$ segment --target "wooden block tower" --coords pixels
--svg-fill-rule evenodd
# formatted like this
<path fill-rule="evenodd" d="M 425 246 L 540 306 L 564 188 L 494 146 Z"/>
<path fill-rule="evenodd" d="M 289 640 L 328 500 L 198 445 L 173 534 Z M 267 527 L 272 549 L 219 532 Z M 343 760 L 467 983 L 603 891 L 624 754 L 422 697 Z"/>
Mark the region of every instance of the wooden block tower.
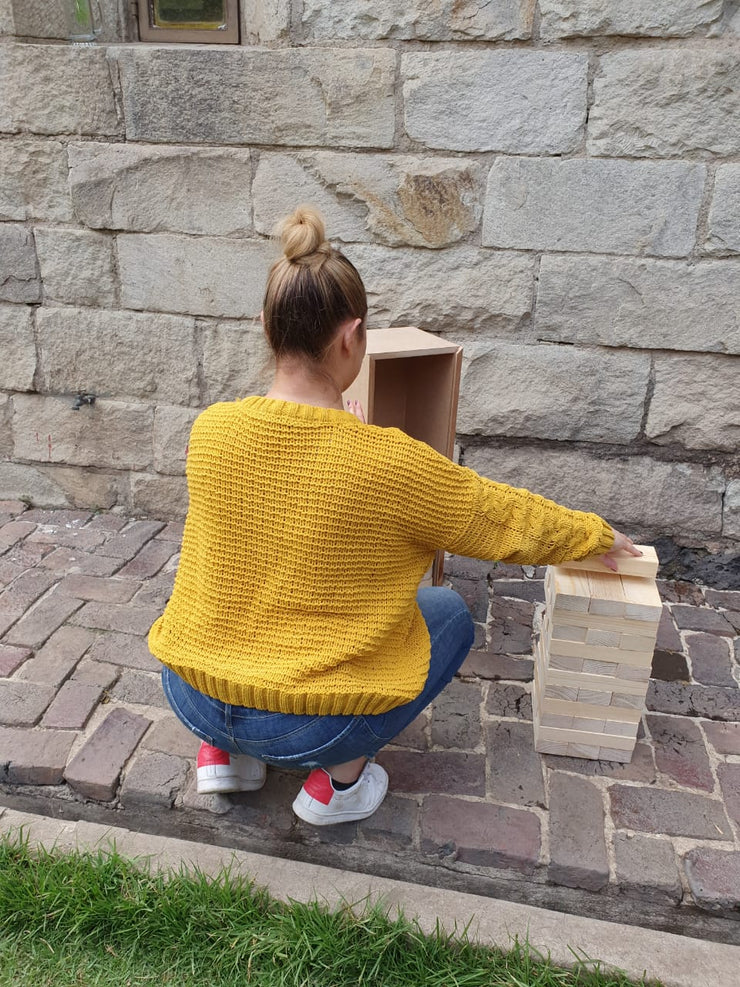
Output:
<path fill-rule="evenodd" d="M 609 572 L 597 558 L 548 567 L 545 580 L 546 606 L 539 637 L 534 647 L 535 669 L 533 700 L 535 748 L 538 752 L 626 762 L 631 759 L 646 695 L 662 606 L 655 581 L 658 565 L 657 553 L 651 546 L 638 546 L 644 554 L 640 558 L 621 553 L 617 558 L 619 573 Z"/>

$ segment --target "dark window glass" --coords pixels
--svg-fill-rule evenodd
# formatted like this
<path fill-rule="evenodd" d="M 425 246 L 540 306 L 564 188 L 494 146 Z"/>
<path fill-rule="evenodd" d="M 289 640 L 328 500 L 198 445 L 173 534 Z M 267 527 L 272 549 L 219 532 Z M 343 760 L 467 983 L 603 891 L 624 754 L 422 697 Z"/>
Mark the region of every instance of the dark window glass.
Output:
<path fill-rule="evenodd" d="M 226 23 L 226 5 L 225 0 L 153 0 L 153 25 L 158 28 L 202 30 L 222 30 Z"/>

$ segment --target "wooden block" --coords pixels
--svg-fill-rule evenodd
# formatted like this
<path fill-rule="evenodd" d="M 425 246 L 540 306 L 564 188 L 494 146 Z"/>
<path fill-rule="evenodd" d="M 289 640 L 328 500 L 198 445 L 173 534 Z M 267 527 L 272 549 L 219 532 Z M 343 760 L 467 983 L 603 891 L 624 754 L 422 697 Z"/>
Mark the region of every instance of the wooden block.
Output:
<path fill-rule="evenodd" d="M 632 737 L 636 740 L 639 723 L 639 721 L 634 723 L 624 723 L 610 719 L 605 722 L 604 732 L 608 734 L 614 735 Z"/>
<path fill-rule="evenodd" d="M 603 733 L 606 721 L 602 719 L 597 719 L 582 717 L 574 717 L 571 724 L 547 724 L 545 725 L 566 727 L 571 726 L 573 729 L 598 733 Z M 551 716 L 554 714 L 547 714 Z M 563 719 L 567 719 L 565 716 Z"/>
<path fill-rule="evenodd" d="M 571 743 L 568 746 L 568 756 L 581 757 L 589 759 L 598 759 L 600 748 L 596 746 Z"/>
<path fill-rule="evenodd" d="M 576 701 L 568 701 L 542 696 L 540 702 L 541 716 L 548 712 L 573 716 L 591 716 L 595 718 L 606 717 L 609 723 L 619 722 L 631 725 L 636 733 L 638 725 L 643 711 L 627 708 L 622 708 L 611 706 L 607 708 Z"/>
<path fill-rule="evenodd" d="M 642 696 L 624 692 L 616 693 L 612 693 L 611 704 L 612 707 L 617 707 L 637 709 L 643 710 L 644 705 L 644 695 Z"/>
<path fill-rule="evenodd" d="M 542 726 L 563 728 L 567 729 L 573 726 L 574 717 L 548 713 L 544 713 L 539 715 L 539 722 Z"/>
<path fill-rule="evenodd" d="M 552 602 L 555 607 L 566 612 L 588 612 L 591 593 L 587 575 L 576 572 L 566 572 L 556 567 L 551 567 L 552 574 L 551 587 L 553 597 Z"/>
<path fill-rule="evenodd" d="M 536 752 L 544 754 L 564 755 L 568 755 L 568 744 L 543 740 L 535 740 L 535 748 Z"/>
<path fill-rule="evenodd" d="M 586 632 L 586 643 L 590 645 L 619 648 L 621 645 L 622 634 L 618 631 L 598 628 L 589 628 Z"/>
<path fill-rule="evenodd" d="M 625 615 L 633 619 L 652 621 L 659 621 L 662 613 L 662 603 L 654 581 L 631 576 L 625 576 L 621 578 L 625 599 Z"/>
<path fill-rule="evenodd" d="M 619 664 L 617 668 L 617 677 L 621 679 L 647 683 L 651 676 L 651 668 L 648 666 L 640 667 L 636 667 L 624 664 Z"/>
<path fill-rule="evenodd" d="M 615 761 L 623 763 L 628 763 L 631 761 L 633 750 L 619 750 L 612 748 L 603 747 L 599 749 L 598 758 L 600 760 L 604 760 Z"/>
<path fill-rule="evenodd" d="M 630 651 L 645 652 L 654 650 L 658 626 L 657 621 L 655 627 L 655 632 L 649 635 L 639 636 L 630 633 L 626 634 L 622 634 L 619 646 L 621 650 Z"/>
<path fill-rule="evenodd" d="M 618 663 L 587 659 L 584 658 L 582 671 L 586 673 L 615 677 L 617 675 Z"/>
<path fill-rule="evenodd" d="M 577 701 L 587 703 L 598 706 L 609 706 L 611 702 L 612 692 L 606 692 L 589 689 L 578 689 Z"/>
<path fill-rule="evenodd" d="M 584 626 L 588 628 L 592 628 L 616 630 L 623 634 L 631 633 L 637 636 L 651 636 L 654 632 L 649 622 L 626 617 L 618 617 L 581 612 L 564 611 L 555 607 L 549 613 L 551 619 L 576 626 Z"/>
<path fill-rule="evenodd" d="M 581 642 L 587 641 L 588 628 L 565 624 L 558 622 L 552 622 L 551 629 L 552 638 Z"/>
<path fill-rule="evenodd" d="M 552 685 L 547 683 L 544 692 L 545 697 L 553 699 L 559 699 L 572 701 L 576 701 L 578 697 L 578 689 L 574 687 L 568 687 L 556 685 Z"/>
<path fill-rule="evenodd" d="M 652 666 L 653 652 L 652 648 L 649 652 L 629 652 L 614 648 L 606 648 L 594 645 L 589 645 L 579 642 L 565 642 L 552 639 L 547 644 L 550 660 L 555 656 L 568 657 L 578 657 L 586 659 L 608 661 L 639 666 Z"/>
<path fill-rule="evenodd" d="M 632 750 L 634 746 L 634 740 L 628 737 L 622 737 L 606 734 L 546 727 L 539 727 L 538 735 L 541 740 L 563 743 L 591 744 L 621 750 Z"/>
<path fill-rule="evenodd" d="M 575 658 L 568 656 L 563 656 L 555 655 L 550 657 L 548 664 L 549 669 L 578 672 L 583 670 L 585 660 L 581 658 Z"/>
<path fill-rule="evenodd" d="M 589 689 L 601 692 L 614 692 L 625 693 L 641 697 L 645 694 L 647 687 L 645 683 L 631 681 L 614 677 L 572 672 L 561 671 L 550 668 L 547 673 L 546 683 L 548 684 L 579 689 Z"/>
<path fill-rule="evenodd" d="M 594 614 L 619 617 L 626 616 L 625 598 L 620 577 L 615 574 L 588 572 L 587 577 L 590 589 L 590 596 L 588 612 Z"/>
<path fill-rule="evenodd" d="M 643 552 L 642 557 L 633 556 L 624 551 L 617 552 L 615 556 L 619 575 L 631 575 L 655 579 L 658 570 L 659 562 L 654 546 L 646 545 L 635 546 Z M 599 555 L 587 559 L 571 562 L 561 563 L 560 567 L 571 570 L 593 571 L 599 573 L 609 572 L 601 561 Z"/>

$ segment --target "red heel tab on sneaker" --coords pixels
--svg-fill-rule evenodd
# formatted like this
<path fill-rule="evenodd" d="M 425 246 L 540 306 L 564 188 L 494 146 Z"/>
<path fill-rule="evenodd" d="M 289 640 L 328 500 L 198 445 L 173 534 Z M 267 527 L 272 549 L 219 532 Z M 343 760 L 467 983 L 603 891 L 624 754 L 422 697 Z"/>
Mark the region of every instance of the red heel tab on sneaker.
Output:
<path fill-rule="evenodd" d="M 197 756 L 197 768 L 216 765 L 230 766 L 230 757 L 229 753 L 207 744 L 202 743 Z"/>
<path fill-rule="evenodd" d="M 329 804 L 334 794 L 334 791 L 329 774 L 322 769 L 315 769 L 309 776 L 303 786 L 304 791 L 311 797 L 325 805 Z"/>

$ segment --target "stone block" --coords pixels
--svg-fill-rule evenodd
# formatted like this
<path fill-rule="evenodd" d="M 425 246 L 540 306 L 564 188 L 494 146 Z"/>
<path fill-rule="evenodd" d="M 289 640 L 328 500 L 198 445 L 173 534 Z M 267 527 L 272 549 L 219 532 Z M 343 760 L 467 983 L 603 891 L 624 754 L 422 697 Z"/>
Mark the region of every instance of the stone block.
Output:
<path fill-rule="evenodd" d="M 740 722 L 723 723 L 719 722 L 707 721 L 702 723 L 706 735 L 714 750 L 720 754 L 733 754 L 740 755 Z"/>
<path fill-rule="evenodd" d="M 102 801 L 111 801 L 115 796 L 122 769 L 132 754 L 152 721 L 148 718 L 119 707 L 113 709 L 67 765 L 65 776 L 67 783 L 82 796 Z"/>
<path fill-rule="evenodd" d="M 689 682 L 690 678 L 686 657 L 680 653 L 669 651 L 656 650 L 653 655 L 651 671 L 651 677 L 665 681 L 674 681 Z M 682 647 L 679 637 L 678 648 Z"/>
<path fill-rule="evenodd" d="M 416 52 L 403 55 L 401 62 L 403 85 L 405 130 L 409 137 L 428 147 L 460 151 L 501 151 L 512 154 L 559 154 L 575 150 L 582 141 L 586 112 L 587 56 L 577 53 L 516 50 L 502 52 L 477 50 L 467 51 L 465 58 L 451 58 L 448 52 Z"/>
<path fill-rule="evenodd" d="M 649 710 L 685 716 L 702 717 L 726 721 L 740 721 L 740 706 L 737 687 L 729 688 L 714 686 L 690 685 L 680 682 L 666 682 L 650 680 L 645 704 Z"/>
<path fill-rule="evenodd" d="M 639 435 L 651 368 L 649 355 L 546 345 L 528 345 L 509 343 L 472 343 L 464 349 L 457 429 L 464 435 L 515 436 L 628 444 Z"/>
<path fill-rule="evenodd" d="M 595 511 L 615 524 L 667 530 L 695 535 L 699 531 L 719 533 L 721 525 L 721 507 L 724 482 L 716 469 L 693 464 L 658 462 L 646 456 L 599 459 L 579 450 L 560 451 L 538 448 L 535 455 L 530 449 L 507 446 L 506 450 L 466 447 L 465 464 L 478 472 L 495 480 L 532 490 L 573 509 Z M 644 495 L 649 488 L 650 498 Z"/>
<path fill-rule="evenodd" d="M 502 157 L 496 160 L 489 175 L 483 224 L 483 245 L 496 247 L 533 250 L 636 254 L 676 257 L 687 256 L 694 246 L 696 226 L 704 186 L 705 166 L 690 162 L 648 162 L 617 160 Z"/>
<path fill-rule="evenodd" d="M 708 232 L 704 248 L 710 254 L 727 254 L 740 253 L 740 164 L 729 164 L 719 166 L 715 176 L 714 187 L 708 220 Z"/>
<path fill-rule="evenodd" d="M 120 68 L 127 139 L 151 142 L 180 143 L 311 145 L 338 147 L 393 147 L 395 123 L 394 85 L 396 53 L 388 49 L 277 49 L 233 48 L 135 46 L 107 49 Z M 300 111 L 296 113 L 296 94 L 300 92 Z"/>
<path fill-rule="evenodd" d="M 612 818 L 617 828 L 651 833 L 719 840 L 733 840 L 731 828 L 721 802 L 699 795 L 681 791 L 614 785 L 609 788 Z"/>
<path fill-rule="evenodd" d="M 120 797 L 124 808 L 136 805 L 172 807 L 176 797 L 184 787 L 187 779 L 188 765 L 184 759 L 168 754 L 155 751 L 140 751 L 127 770 L 121 788 Z"/>
<path fill-rule="evenodd" d="M 8 133 L 28 132 L 40 134 L 71 134 L 97 136 L 120 136 L 123 131 L 117 110 L 113 82 L 104 47 L 94 46 L 7 44 L 0 47 L 0 89 L 5 95 L 0 112 L 0 131 Z"/>
<path fill-rule="evenodd" d="M 740 825 L 740 764 L 732 763 L 718 764 L 717 773 L 721 788 L 724 803 L 730 817 L 736 824 Z"/>
<path fill-rule="evenodd" d="M 645 429 L 647 437 L 659 444 L 680 443 L 688 448 L 736 451 L 740 445 L 740 389 L 737 385 L 740 378 L 740 362 L 737 358 L 708 355 L 694 356 L 672 355 L 658 355 L 654 362 L 654 388 Z"/>
<path fill-rule="evenodd" d="M 23 645 L 35 649 L 39 648 L 50 636 L 58 628 L 81 606 L 82 601 L 67 597 L 60 593 L 54 588 L 25 614 L 11 629 L 5 636 L 5 640 L 11 644 Z"/>
<path fill-rule="evenodd" d="M 30 649 L 0 644 L 0 677 L 5 678 L 9 677 L 30 657 L 31 653 Z"/>
<path fill-rule="evenodd" d="M 34 240 L 31 230 L 23 225 L 4 223 L 0 225 L 0 301 L 27 303 L 41 301 L 41 291 Z M 2 48 L 0 48 L 0 60 L 2 57 Z"/>
<path fill-rule="evenodd" d="M 724 614 L 707 607 L 700 607 L 678 604 L 672 607 L 672 613 L 678 629 L 700 631 L 734 638 L 734 630 Z"/>
<path fill-rule="evenodd" d="M 87 656 L 92 661 L 118 665 L 148 671 L 157 671 L 162 668 L 157 659 L 149 652 L 145 636 L 123 632 L 106 632 L 95 636 Z"/>
<path fill-rule="evenodd" d="M 258 320 L 247 322 L 204 323 L 202 327 L 203 353 L 204 405 L 209 405 L 218 401 L 229 401 L 252 394 L 264 394 L 268 390 L 274 368 L 274 361 Z"/>
<path fill-rule="evenodd" d="M 69 145 L 69 187 L 75 216 L 82 223 L 92 228 L 147 232 L 173 231 L 191 234 L 242 235 L 252 232 L 251 209 L 252 156 L 248 149 L 224 148 L 163 147 L 131 144 L 87 142 Z"/>
<path fill-rule="evenodd" d="M 133 604 L 101 603 L 92 601 L 84 604 L 72 621 L 75 625 L 101 630 L 108 630 L 137 635 L 143 635 L 147 633 L 155 619 L 161 614 L 152 608 L 146 608 Z"/>
<path fill-rule="evenodd" d="M 306 0 L 303 7 L 302 24 L 305 38 L 319 42 L 338 39 L 355 41 L 388 39 L 430 41 L 513 40 L 531 38 L 534 4 L 529 0 L 502 0 L 494 4 L 482 4 L 473 0 L 445 0 L 431 5 L 423 0 L 387 0 L 370 6 L 362 0 L 327 5 L 319 0 Z"/>
<path fill-rule="evenodd" d="M 371 326 L 414 325 L 449 336 L 452 325 L 466 332 L 475 330 L 516 331 L 532 310 L 534 275 L 534 257 L 522 254 L 484 250 L 467 244 L 432 253 L 400 248 L 394 249 L 375 245 L 353 244 L 344 251 L 361 273 L 368 293 L 369 321 Z"/>
<path fill-rule="evenodd" d="M 651 785 L 656 782 L 657 777 L 652 748 L 646 743 L 637 743 L 634 749 L 631 761 L 627 762 L 604 761 L 584 758 L 559 755 L 545 755 L 544 759 L 548 768 L 554 771 L 574 772 L 588 777 L 607 778 L 633 782 L 640 782 Z"/>
<path fill-rule="evenodd" d="M 532 651 L 532 634 L 534 615 L 534 606 L 531 602 L 508 599 L 494 595 L 490 612 L 490 637 L 489 650 L 498 654 L 519 654 L 530 655 Z"/>
<path fill-rule="evenodd" d="M 85 658 L 74 668 L 71 678 L 76 682 L 97 686 L 104 690 L 108 690 L 117 680 L 121 672 L 120 667 L 101 662 L 95 662 Z"/>
<path fill-rule="evenodd" d="M 693 788 L 711 792 L 714 788 L 714 778 L 702 734 L 697 724 L 686 718 L 652 714 L 648 714 L 646 718 L 648 727 L 653 740 L 657 768 L 662 773 L 672 779 L 684 788 Z"/>
<path fill-rule="evenodd" d="M 601 793 L 597 787 L 585 779 L 558 772 L 551 772 L 549 784 L 549 814 L 550 860 L 547 877 L 551 882 L 571 887 L 597 891 L 604 887 L 609 881 L 609 868 L 604 830 L 604 809 Z M 573 806 L 578 806 L 578 812 L 573 811 Z"/>
<path fill-rule="evenodd" d="M 9 0 L 14 13 L 15 32 L 16 36 L 67 40 L 69 32 L 68 27 L 68 0 Z M 123 4 L 118 0 L 96 0 L 95 6 L 100 30 L 99 40 L 107 42 L 124 40 L 124 28 L 122 14 Z"/>
<path fill-rule="evenodd" d="M 590 154 L 647 157 L 675 157 L 698 151 L 719 155 L 732 155 L 740 152 L 740 54 L 732 47 L 709 50 L 703 47 L 681 48 L 641 48 L 605 54 L 600 58 L 600 69 L 594 81 L 594 101 L 589 113 L 588 148 Z"/>
<path fill-rule="evenodd" d="M 531 876 L 539 861 L 541 837 L 539 819 L 532 811 L 479 802 L 473 802 L 441 796 L 431 796 L 424 800 L 421 821 L 421 844 L 423 852 L 452 857 L 457 860 L 479 866 L 511 869 Z"/>
<path fill-rule="evenodd" d="M 454 679 L 434 701 L 432 710 L 431 729 L 431 740 L 433 744 L 446 748 L 473 749 L 480 743 L 481 734 L 480 717 L 481 693 L 480 684 L 463 682 L 458 679 Z"/>
<path fill-rule="evenodd" d="M 688 852 L 684 859 L 684 867 L 691 892 L 698 906 L 711 912 L 728 912 L 732 917 L 736 917 L 740 904 L 740 852 L 734 851 L 715 850 L 703 847 L 699 847 Z"/>
<path fill-rule="evenodd" d="M 255 45 L 277 41 L 288 42 L 290 37 L 291 15 L 291 5 L 290 0 L 242 0 L 240 7 L 242 13 L 241 34 L 242 44 Z"/>
<path fill-rule="evenodd" d="M 115 305 L 116 295 L 112 238 L 102 234 L 87 231 L 36 227 L 35 233 L 36 245 L 46 301 L 78 305 L 110 307 Z"/>
<path fill-rule="evenodd" d="M 61 141 L 5 137 L 0 144 L 0 220 L 62 222 L 71 222 L 72 212 L 67 181 L 67 158 L 65 145 Z"/>
<path fill-rule="evenodd" d="M 164 476 L 146 473 L 136 473 L 131 476 L 130 506 L 135 513 L 164 518 L 184 518 L 187 512 L 188 502 L 187 482 L 184 476 Z"/>
<path fill-rule="evenodd" d="M 18 679 L 40 683 L 58 688 L 70 674 L 95 639 L 93 632 L 85 628 L 69 626 L 61 626 L 51 635 L 43 646 L 18 672 Z"/>
<path fill-rule="evenodd" d="M 507 680 L 531 681 L 533 677 L 533 660 L 527 657 L 496 654 L 482 650 L 471 650 L 460 670 L 461 675 L 469 675 L 496 681 Z"/>
<path fill-rule="evenodd" d="M 740 264 L 734 261 L 700 262 L 692 266 L 681 262 L 608 257 L 573 257 L 544 255 L 541 263 L 535 324 L 537 338 L 592 345 L 730 353 L 740 353 L 740 331 L 735 318 L 740 301 Z"/>
<path fill-rule="evenodd" d="M 98 551 L 100 555 L 115 557 L 127 561 L 133 558 L 143 546 L 158 534 L 165 526 L 163 522 L 147 520 L 130 521 L 114 535 L 108 538 Z"/>
<path fill-rule="evenodd" d="M 154 469 L 161 473 L 180 475 L 184 474 L 189 435 L 194 420 L 199 412 L 195 409 L 164 405 L 160 405 L 155 409 L 154 424 Z"/>
<path fill-rule="evenodd" d="M 202 237 L 189 237 L 172 234 L 122 234 L 117 238 L 122 305 L 127 308 L 164 312 L 222 316 L 233 318 L 257 317 L 261 311 L 265 284 L 269 268 L 277 256 L 275 245 L 268 241 Z"/>
<path fill-rule="evenodd" d="M 606 0 L 589 0 L 588 4 L 579 0 L 540 0 L 540 37 L 549 40 L 570 37 L 624 35 L 628 36 L 685 37 L 710 26 L 722 16 L 722 0 L 664 0 L 659 4 L 646 4 L 641 0 L 621 0 L 617 3 Z"/>
<path fill-rule="evenodd" d="M 733 676 L 733 663 L 731 655 L 731 640 L 726 637 L 708 633 L 691 633 L 686 635 L 687 648 L 691 661 L 692 679 L 701 684 L 728 687 L 736 687 L 737 683 Z M 740 703 L 740 694 L 737 701 Z"/>
<path fill-rule="evenodd" d="M 153 724 L 142 741 L 141 747 L 148 750 L 158 751 L 166 754 L 195 760 L 201 744 L 200 739 L 193 734 L 174 716 L 168 716 Z"/>
<path fill-rule="evenodd" d="M 93 711 L 97 706 L 104 690 L 98 685 L 70 679 L 64 683 L 45 713 L 41 722 L 41 727 L 72 730 L 79 730 L 83 729 Z"/>
<path fill-rule="evenodd" d="M 0 365 L 0 388 L 16 391 L 27 391 L 33 389 L 36 366 L 36 355 L 32 319 L 32 310 L 25 306 L 0 304 L 0 351 L 3 355 Z"/>
<path fill-rule="evenodd" d="M 7 726 L 18 727 L 32 726 L 37 723 L 54 697 L 55 693 L 54 687 L 44 684 L 25 682 L 17 680 L 0 680 L 0 724 Z"/>
<path fill-rule="evenodd" d="M 394 747 L 398 746 L 415 750 L 424 750 L 428 749 L 429 745 L 427 737 L 427 726 L 428 722 L 426 714 L 423 712 L 412 721 L 412 722 L 393 738 L 391 742 Z"/>
<path fill-rule="evenodd" d="M 152 313 L 137 313 L 96 309 L 65 309 L 43 308 L 38 314 L 38 329 L 42 386 L 48 391 L 91 392 L 99 396 L 155 397 L 158 402 L 187 404 L 196 402 L 198 395 L 195 324 L 192 318 Z M 74 413 L 78 417 L 84 415 L 87 409 Z"/>
<path fill-rule="evenodd" d="M 104 400 L 97 400 L 93 406 L 84 406 L 78 411 L 72 410 L 72 399 L 29 395 L 15 395 L 14 400 L 13 429 L 15 458 L 40 462 L 139 469 L 150 465 L 152 460 L 152 440 L 153 410 L 146 405 Z"/>
<path fill-rule="evenodd" d="M 499 717 L 513 718 L 532 720 L 532 702 L 531 695 L 523 686 L 502 682 L 493 681 L 490 686 L 485 706 L 485 710 L 488 715 Z"/>
<path fill-rule="evenodd" d="M 65 576 L 59 584 L 59 592 L 84 600 L 108 603 L 128 602 L 142 583 L 133 579 L 117 578 L 112 578 L 76 573 Z"/>
<path fill-rule="evenodd" d="M 35 569 L 29 569 L 18 576 L 3 594 L 2 599 L 3 606 L 0 612 L 0 637 L 4 634 L 56 581 L 54 576 L 49 573 Z"/>
<path fill-rule="evenodd" d="M 253 191 L 255 202 L 255 224 L 258 231 L 271 235 L 278 219 L 292 211 L 298 201 L 307 201 L 317 206 L 325 217 L 329 238 L 357 242 L 378 242 L 393 246 L 403 245 L 442 247 L 458 241 L 477 228 L 482 210 L 484 170 L 478 164 L 451 158 L 426 158 L 404 155 L 392 156 L 364 155 L 359 163 L 356 155 L 319 151 L 291 155 L 262 153 L 255 177 Z"/>
<path fill-rule="evenodd" d="M 0 728 L 0 779 L 12 784 L 31 785 L 58 785 L 62 783 L 65 764 L 75 738 L 74 734 L 68 732 L 48 730 L 34 730 L 14 728 Z"/>
<path fill-rule="evenodd" d="M 614 846 L 616 861 L 616 877 L 620 892 L 627 895 L 657 901 L 666 901 L 676 904 L 682 899 L 682 888 L 674 850 L 669 840 L 650 838 L 638 834 L 616 833 L 614 840 Z"/>
<path fill-rule="evenodd" d="M 119 575 L 130 580 L 150 580 L 170 560 L 177 550 L 177 546 L 167 541 L 153 540 L 143 547 L 137 555 L 120 570 Z M 138 588 L 142 584 L 137 581 L 132 584 Z M 142 602 L 140 593 L 137 597 L 137 602 Z M 146 589 L 147 583 L 143 583 Z"/>
<path fill-rule="evenodd" d="M 0 36 L 12 36 L 15 32 L 13 9 L 13 0 L 0 0 Z"/>
<path fill-rule="evenodd" d="M 389 850 L 408 849 L 412 847 L 417 823 L 418 809 L 415 799 L 397 797 L 391 794 L 387 796 L 377 811 L 360 824 L 360 830 L 364 838 L 369 840 L 373 845 Z"/>
<path fill-rule="evenodd" d="M 725 493 L 723 508 L 723 513 L 722 534 L 726 537 L 740 539 L 740 480 L 733 480 L 728 483 Z"/>
<path fill-rule="evenodd" d="M 532 724 L 508 721 L 488 724 L 486 747 L 491 753 L 489 760 L 490 791 L 493 798 L 504 803 L 545 806 L 542 757 L 535 752 Z"/>
<path fill-rule="evenodd" d="M 391 778 L 394 791 L 410 793 L 438 793 L 485 796 L 485 756 L 481 754 L 441 751 L 431 752 L 427 751 L 393 750 L 383 749 L 376 758 L 387 770 Z"/>

